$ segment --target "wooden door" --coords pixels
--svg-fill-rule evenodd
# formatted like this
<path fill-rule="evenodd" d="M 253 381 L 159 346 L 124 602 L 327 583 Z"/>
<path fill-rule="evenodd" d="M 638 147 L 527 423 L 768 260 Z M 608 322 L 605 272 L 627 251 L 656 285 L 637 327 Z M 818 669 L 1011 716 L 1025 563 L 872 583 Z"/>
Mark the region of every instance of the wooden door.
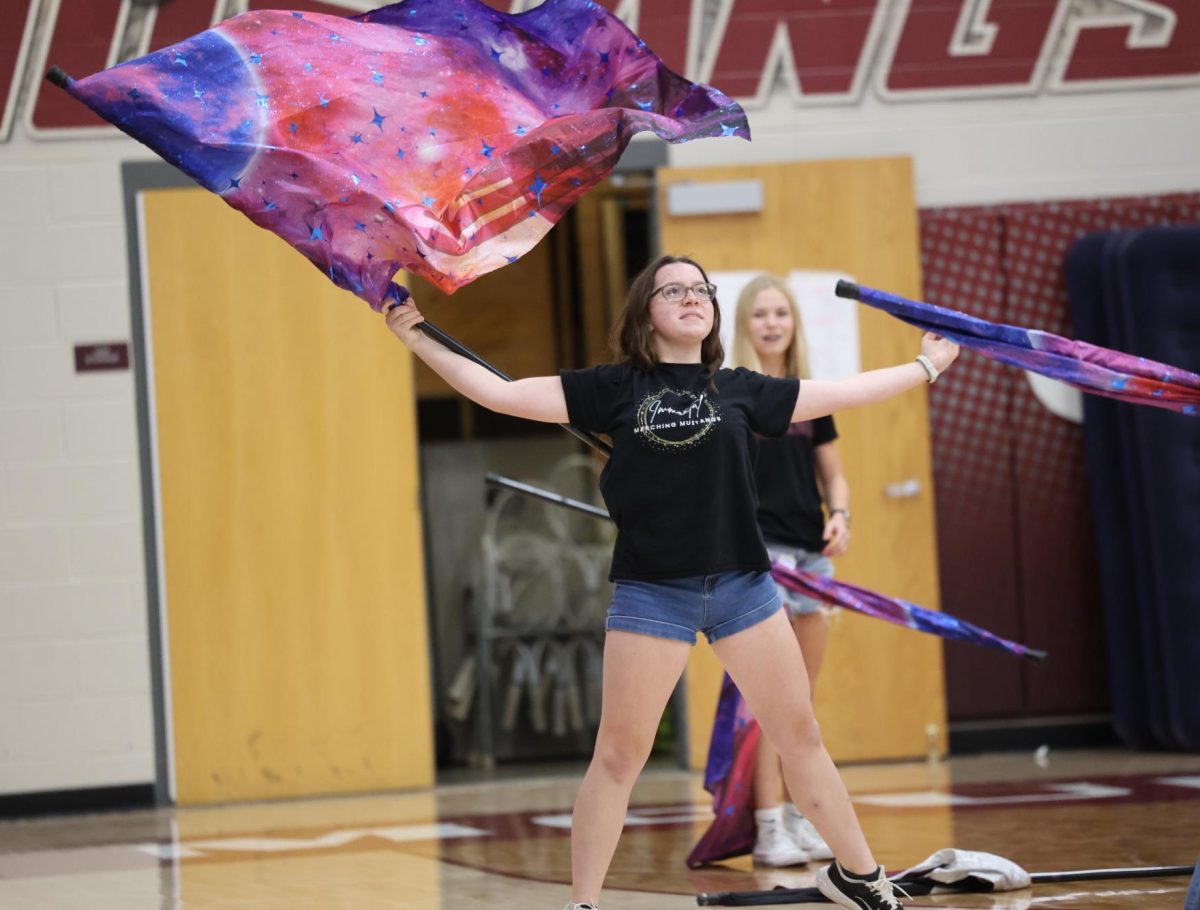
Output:
<path fill-rule="evenodd" d="M 149 444 L 156 469 L 158 554 L 166 646 L 167 708 L 176 800 L 183 804 L 427 786 L 434 778 L 412 359 L 367 305 L 336 287 L 292 249 L 199 188 L 145 191 L 140 208 L 152 432 Z"/>
<path fill-rule="evenodd" d="M 905 157 L 697 168 L 668 168 L 659 171 L 659 225 L 663 252 L 693 256 L 709 270 L 765 269 L 784 275 L 797 268 L 845 272 L 864 284 L 915 298 L 921 295 L 918 230 L 910 160 Z M 836 563 L 839 578 L 934 609 L 939 608 L 927 398 L 921 389 L 884 403 L 838 414 L 839 450 L 851 486 L 854 536 L 850 552 Z M 937 638 L 843 612 L 832 628 L 828 655 L 816 691 L 817 711 L 827 745 L 835 760 L 874 760 L 927 755 L 931 747 L 945 751 L 945 704 L 941 645 Z M 667 208 L 667 189 L 678 182 L 762 180 L 764 203 L 762 211 L 750 214 L 672 217 Z M 689 755 L 694 768 L 704 767 L 721 671 L 708 645 L 696 648 L 686 674 Z M 848 301 L 858 309 L 862 369 L 883 367 L 912 360 L 918 350 L 919 332 L 880 312 Z M 916 496 L 889 498 L 887 486 L 915 480 Z"/>

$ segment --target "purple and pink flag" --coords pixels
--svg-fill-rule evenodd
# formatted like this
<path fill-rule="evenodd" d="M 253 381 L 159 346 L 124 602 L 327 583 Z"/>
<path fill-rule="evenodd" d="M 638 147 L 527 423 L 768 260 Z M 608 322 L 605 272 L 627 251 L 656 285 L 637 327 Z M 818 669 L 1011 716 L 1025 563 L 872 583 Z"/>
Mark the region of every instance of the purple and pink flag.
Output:
<path fill-rule="evenodd" d="M 897 625 L 945 638 L 1006 651 L 1011 655 L 1039 661 L 1046 658 L 1045 652 L 1002 638 L 983 628 L 950 615 L 916 605 L 903 599 L 886 596 L 855 585 L 789 567 L 777 562 L 772 565 L 772 577 L 778 584 L 808 597 Z"/>
<path fill-rule="evenodd" d="M 583 194 L 610 173 L 634 133 L 647 130 L 672 143 L 712 136 L 750 136 L 745 113 L 723 93 L 677 76 L 617 18 L 591 0 L 549 0 L 520 15 L 503 14 L 475 0 L 408 0 L 351 18 L 287 11 L 246 12 L 173 46 L 67 84 L 67 91 L 239 210 L 295 247 L 335 282 L 378 308 L 401 296 L 391 279 L 401 269 L 421 275 L 448 293 L 514 260 L 533 247 Z"/>
<path fill-rule="evenodd" d="M 711 737 L 703 785 L 712 794 L 715 819 L 687 857 L 688 866 L 694 868 L 752 852 L 755 843 L 754 796 L 755 763 L 761 732 L 744 699 L 728 675 L 724 675 Z M 777 583 L 801 594 L 894 624 L 946 638 L 1006 651 L 1014 656 L 1041 660 L 1045 653 L 997 636 L 971 623 L 895 598 L 890 598 L 850 584 L 774 563 L 771 574 Z"/>
<path fill-rule="evenodd" d="M 880 309 L 916 327 L 942 335 L 989 358 L 1061 381 L 1083 391 L 1132 403 L 1149 405 L 1189 415 L 1200 414 L 1200 375 L 1170 365 L 1043 331 L 988 321 L 949 309 L 911 300 L 886 292 L 842 281 L 838 283 L 837 293 Z"/>

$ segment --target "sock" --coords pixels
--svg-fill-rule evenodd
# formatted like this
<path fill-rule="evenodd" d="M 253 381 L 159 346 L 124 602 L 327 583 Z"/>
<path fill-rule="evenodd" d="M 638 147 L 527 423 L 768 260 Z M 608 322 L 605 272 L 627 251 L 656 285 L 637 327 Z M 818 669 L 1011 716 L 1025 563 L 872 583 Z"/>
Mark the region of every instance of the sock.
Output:
<path fill-rule="evenodd" d="M 783 810 L 784 814 L 789 818 L 796 821 L 802 820 L 806 817 L 797 809 L 795 805 L 791 803 L 784 804 Z"/>
<path fill-rule="evenodd" d="M 844 868 L 838 862 L 838 869 L 843 876 L 848 880 L 865 882 L 874 880 L 880 875 L 880 867 L 877 866 L 873 871 L 867 874 L 862 874 L 854 873 Z"/>
<path fill-rule="evenodd" d="M 768 825 L 773 825 L 778 826 L 782 824 L 783 818 L 783 811 L 781 805 L 766 809 L 757 809 L 754 814 L 756 825 L 760 827 Z"/>

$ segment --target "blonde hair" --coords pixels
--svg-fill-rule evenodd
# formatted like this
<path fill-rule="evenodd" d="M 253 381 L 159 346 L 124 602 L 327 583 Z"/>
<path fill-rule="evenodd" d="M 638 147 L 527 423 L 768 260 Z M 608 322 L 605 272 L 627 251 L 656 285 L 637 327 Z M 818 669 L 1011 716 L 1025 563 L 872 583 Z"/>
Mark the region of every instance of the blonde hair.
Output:
<path fill-rule="evenodd" d="M 755 301 L 759 294 L 767 290 L 776 290 L 783 294 L 791 307 L 794 328 L 793 337 L 785 353 L 785 373 L 788 378 L 809 379 L 807 345 L 798 304 L 792 291 L 784 280 L 772 274 L 762 273 L 753 278 L 742 290 L 737 301 L 735 319 L 735 334 L 732 346 L 732 366 L 740 366 L 757 371 L 762 371 L 761 361 L 750 339 L 749 324 Z"/>

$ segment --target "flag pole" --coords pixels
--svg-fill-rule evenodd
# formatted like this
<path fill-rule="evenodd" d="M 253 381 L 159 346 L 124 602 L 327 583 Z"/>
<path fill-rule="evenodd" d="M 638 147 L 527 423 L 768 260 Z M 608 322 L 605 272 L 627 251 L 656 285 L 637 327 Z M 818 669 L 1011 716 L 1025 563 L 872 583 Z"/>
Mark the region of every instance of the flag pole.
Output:
<path fill-rule="evenodd" d="M 428 336 L 450 350 L 485 368 L 505 381 L 512 382 L 512 378 L 441 329 L 426 319 L 416 327 Z M 568 423 L 563 423 L 559 426 L 606 457 L 610 457 L 612 453 L 611 446 L 596 435 L 578 428 Z"/>
<path fill-rule="evenodd" d="M 508 382 L 514 381 L 511 377 L 434 324 L 426 319 L 416 326 L 422 332 L 451 351 L 483 367 L 500 378 Z M 609 444 L 594 434 L 580 429 L 568 423 L 564 423 L 559 426 L 606 457 L 611 456 L 612 450 Z M 406 289 L 393 284 L 390 293 L 391 303 L 386 306 L 387 311 L 401 305 L 411 296 Z"/>
<path fill-rule="evenodd" d="M 806 903 L 828 903 L 828 899 L 815 887 L 782 889 L 756 891 L 699 893 L 696 897 L 698 906 L 753 906 Z M 1096 869 L 1033 873 L 1029 875 L 1031 885 L 1051 883 L 1187 876 L 1194 873 L 1194 866 L 1179 865 L 1124 868 Z M 904 876 L 892 880 L 914 897 L 928 895 L 936 888 L 946 892 L 999 894 L 1003 892 L 980 892 L 967 881 L 952 883 L 937 882 L 926 877 L 918 877 L 906 881 Z"/>
<path fill-rule="evenodd" d="M 508 478 L 488 471 L 485 477 L 485 485 L 506 489 L 554 504 L 603 520 L 610 521 L 611 517 L 608 512 L 596 506 L 551 492 L 535 486 Z"/>

